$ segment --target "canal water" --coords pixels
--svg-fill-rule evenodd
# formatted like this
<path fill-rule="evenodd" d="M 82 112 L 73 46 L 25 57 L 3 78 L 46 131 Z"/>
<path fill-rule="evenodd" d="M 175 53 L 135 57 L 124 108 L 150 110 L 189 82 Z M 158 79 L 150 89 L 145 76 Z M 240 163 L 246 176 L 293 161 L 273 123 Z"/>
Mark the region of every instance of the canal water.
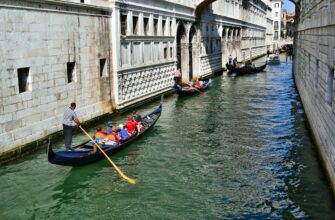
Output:
<path fill-rule="evenodd" d="M 212 87 L 206 91 L 206 97 L 199 94 L 187 97 L 179 97 L 175 94 L 164 98 L 163 113 L 154 128 L 143 137 L 120 152 L 110 157 L 128 176 L 138 179 L 137 185 L 130 185 L 119 176 L 106 160 L 82 167 L 73 168 L 49 164 L 44 149 L 25 158 L 0 167 L 0 186 L 1 190 L 0 211 L 0 219 L 292 219 L 296 218 L 309 219 L 335 219 L 335 208 L 330 186 L 317 158 L 316 150 L 306 126 L 306 120 L 300 99 L 295 87 L 290 64 L 282 63 L 277 66 L 268 66 L 266 71 L 255 75 L 237 76 L 224 74 L 214 78 Z M 144 114 L 159 104 L 159 100 L 136 109 Z M 127 112 L 110 117 L 115 123 L 119 123 L 131 112 Z M 78 144 L 87 139 L 83 133 L 77 133 L 74 137 L 74 144 Z M 63 148 L 63 140 L 53 140 L 53 146 L 57 149 Z M 92 134 L 94 128 L 87 128 Z"/>

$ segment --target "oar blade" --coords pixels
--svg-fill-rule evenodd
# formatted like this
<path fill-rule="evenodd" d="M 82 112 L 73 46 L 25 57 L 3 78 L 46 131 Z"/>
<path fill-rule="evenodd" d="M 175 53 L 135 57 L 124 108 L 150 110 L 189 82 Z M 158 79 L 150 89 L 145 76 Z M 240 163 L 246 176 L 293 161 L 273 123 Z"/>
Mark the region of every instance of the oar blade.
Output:
<path fill-rule="evenodd" d="M 128 182 L 129 183 L 133 185 L 136 185 L 137 181 L 134 179 L 129 179 Z"/>

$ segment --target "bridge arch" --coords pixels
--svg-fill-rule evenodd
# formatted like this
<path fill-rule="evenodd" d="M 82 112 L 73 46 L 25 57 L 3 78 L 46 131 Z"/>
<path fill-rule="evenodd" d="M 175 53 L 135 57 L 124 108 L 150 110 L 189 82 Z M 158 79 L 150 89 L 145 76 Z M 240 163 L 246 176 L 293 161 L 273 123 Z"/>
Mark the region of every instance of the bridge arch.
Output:
<path fill-rule="evenodd" d="M 184 59 L 188 58 L 184 55 L 187 54 L 187 49 L 185 46 L 187 42 L 187 33 L 185 24 L 181 21 L 179 21 L 178 23 L 177 21 L 176 33 L 175 31 L 176 37 L 176 45 L 177 65 L 177 69 L 181 68 L 182 77 L 184 80 L 187 67 L 188 66 L 184 63 L 188 62 Z"/>
<path fill-rule="evenodd" d="M 198 3 L 195 9 L 194 15 L 197 17 L 199 17 L 204 9 L 206 8 L 206 6 L 214 2 L 215 1 L 217 0 L 200 0 L 202 1 L 198 1 Z"/>

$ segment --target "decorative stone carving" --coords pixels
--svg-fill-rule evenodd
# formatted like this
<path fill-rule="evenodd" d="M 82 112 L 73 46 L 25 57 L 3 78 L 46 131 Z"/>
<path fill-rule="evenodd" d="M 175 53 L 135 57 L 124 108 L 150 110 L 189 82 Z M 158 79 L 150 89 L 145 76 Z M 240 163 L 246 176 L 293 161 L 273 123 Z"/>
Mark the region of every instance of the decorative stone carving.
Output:
<path fill-rule="evenodd" d="M 127 72 L 123 72 L 118 75 L 119 101 L 121 103 L 137 99 L 138 98 L 150 94 L 148 93 L 158 92 L 169 87 L 173 85 L 173 75 L 175 68 L 174 64 L 170 63 L 172 64 L 168 64 L 161 66 L 154 66 L 148 67 L 144 69 L 134 70 Z"/>

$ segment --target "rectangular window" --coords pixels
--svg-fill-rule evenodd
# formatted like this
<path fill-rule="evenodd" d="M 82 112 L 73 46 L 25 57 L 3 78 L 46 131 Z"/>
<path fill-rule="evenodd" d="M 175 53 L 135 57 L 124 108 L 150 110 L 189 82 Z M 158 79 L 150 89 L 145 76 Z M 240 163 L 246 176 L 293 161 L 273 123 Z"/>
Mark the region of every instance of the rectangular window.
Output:
<path fill-rule="evenodd" d="M 274 24 L 274 30 L 278 30 L 278 21 L 275 21 Z"/>
<path fill-rule="evenodd" d="M 308 72 L 311 73 L 311 54 L 309 54 L 308 59 Z"/>
<path fill-rule="evenodd" d="M 131 47 L 131 56 L 132 54 L 131 60 L 132 58 L 132 64 L 140 64 L 142 61 L 141 47 L 141 43 L 139 42 L 132 42 Z"/>
<path fill-rule="evenodd" d="M 154 35 L 157 36 L 158 28 L 158 19 L 153 19 L 154 29 Z"/>
<path fill-rule="evenodd" d="M 100 77 L 105 76 L 107 76 L 107 70 L 106 59 L 104 58 L 102 59 L 100 59 L 100 72 L 99 70 L 100 74 Z"/>
<path fill-rule="evenodd" d="M 170 21 L 170 31 L 169 35 L 171 36 L 173 32 L 172 33 L 173 28 L 172 25 L 172 21 Z"/>
<path fill-rule="evenodd" d="M 85 1 L 84 0 L 80 0 L 81 3 L 85 3 Z"/>
<path fill-rule="evenodd" d="M 168 55 L 167 54 L 167 48 L 165 46 L 164 51 L 164 59 L 167 59 Z"/>
<path fill-rule="evenodd" d="M 18 68 L 17 73 L 18 71 L 18 79 L 19 89 L 19 93 L 24 93 L 22 92 L 28 91 L 28 81 L 30 68 L 28 67 L 24 68 Z"/>
<path fill-rule="evenodd" d="M 215 52 L 212 50 L 214 49 L 213 46 L 213 40 L 210 40 L 210 53 L 211 53 Z"/>
<path fill-rule="evenodd" d="M 153 59 L 155 63 L 156 62 L 161 59 L 161 53 L 160 44 L 159 42 L 155 42 L 154 45 L 154 55 Z"/>
<path fill-rule="evenodd" d="M 166 20 L 162 20 L 162 35 L 165 36 Z"/>
<path fill-rule="evenodd" d="M 327 86 L 326 97 L 326 102 L 330 105 L 332 105 L 333 95 L 333 89 L 334 73 L 334 69 L 333 69 L 329 67 L 328 68 Z"/>
<path fill-rule="evenodd" d="M 170 58 L 174 57 L 173 56 L 173 49 L 174 48 L 170 47 Z"/>
<path fill-rule="evenodd" d="M 143 20 L 144 24 L 144 33 L 147 37 L 149 30 L 149 19 L 145 17 L 144 18 Z"/>
<path fill-rule="evenodd" d="M 68 83 L 70 83 L 74 81 L 75 66 L 75 62 L 68 62 L 67 65 L 67 71 Z"/>
<path fill-rule="evenodd" d="M 133 35 L 138 35 L 138 17 L 137 16 L 133 16 Z"/>
<path fill-rule="evenodd" d="M 121 14 L 121 35 L 126 35 L 127 27 L 127 15 L 125 15 Z"/>
<path fill-rule="evenodd" d="M 277 40 L 278 38 L 278 31 L 275 31 L 274 34 L 274 40 Z"/>
<path fill-rule="evenodd" d="M 317 59 L 316 62 L 316 68 L 315 83 L 315 87 L 318 87 L 319 73 L 319 59 Z"/>
<path fill-rule="evenodd" d="M 130 64 L 130 60 L 129 56 L 130 50 L 130 45 L 129 47 L 130 43 L 128 42 L 124 42 L 126 43 L 122 43 L 121 48 L 121 65 L 124 66 Z"/>
<path fill-rule="evenodd" d="M 143 49 L 143 57 L 144 63 L 149 63 L 153 61 L 152 59 L 152 55 L 151 50 L 152 52 L 152 47 L 150 42 L 144 42 Z"/>

